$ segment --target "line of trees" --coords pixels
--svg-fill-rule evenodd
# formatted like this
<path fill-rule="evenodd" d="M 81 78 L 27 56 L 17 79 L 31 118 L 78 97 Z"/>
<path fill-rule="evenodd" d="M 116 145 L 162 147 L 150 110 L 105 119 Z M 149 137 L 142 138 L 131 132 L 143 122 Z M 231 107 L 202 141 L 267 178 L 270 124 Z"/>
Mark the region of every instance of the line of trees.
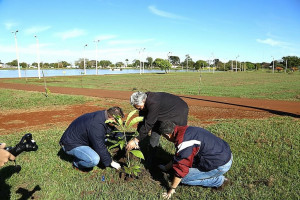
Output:
<path fill-rule="evenodd" d="M 184 61 L 180 62 L 180 58 L 177 56 L 169 56 L 168 59 L 156 58 L 154 61 L 152 57 L 147 57 L 145 63 L 135 58 L 130 64 L 128 59 L 125 60 L 125 62 L 117 62 L 114 64 L 108 60 L 102 60 L 98 61 L 97 66 L 100 68 L 118 68 L 125 67 L 134 68 L 138 68 L 142 66 L 146 69 L 159 68 L 163 70 L 167 73 L 168 70 L 172 68 L 191 69 L 198 70 L 203 68 L 212 67 L 216 70 L 220 71 L 237 70 L 245 71 L 246 70 L 258 70 L 264 68 L 273 68 L 273 60 L 269 63 L 265 62 L 259 63 L 246 62 L 242 62 L 234 60 L 230 60 L 226 63 L 219 60 L 220 59 L 208 60 L 198 60 L 194 62 L 192 58 L 188 54 Z M 289 69 L 296 68 L 300 67 L 300 58 L 296 56 L 285 56 L 278 60 L 274 60 L 274 67 L 279 67 L 285 69 L 285 68 Z M 61 61 L 54 63 L 40 63 L 41 68 L 69 68 L 74 67 L 69 63 L 65 61 Z M 91 60 L 85 59 L 86 69 L 91 69 L 96 67 L 96 60 Z M 80 57 L 75 63 L 75 67 L 82 69 L 84 68 L 84 59 Z M 24 62 L 20 63 L 21 68 L 32 67 L 37 67 L 38 63 L 35 62 L 30 65 L 30 64 Z M 12 61 L 5 64 L 7 65 L 12 66 L 17 66 L 17 60 Z"/>
<path fill-rule="evenodd" d="M 41 67 L 46 68 L 68 68 L 66 67 L 71 66 L 71 64 L 65 61 L 59 61 L 61 62 L 53 63 L 45 63 L 41 62 L 40 65 Z M 19 63 L 21 68 L 22 68 L 26 69 L 24 68 L 34 67 L 38 67 L 38 63 L 36 62 L 35 62 L 31 64 L 24 62 L 20 62 L 22 63 Z M 13 60 L 13 61 L 5 63 L 7 64 L 5 65 L 17 67 L 18 63 L 17 60 Z"/>

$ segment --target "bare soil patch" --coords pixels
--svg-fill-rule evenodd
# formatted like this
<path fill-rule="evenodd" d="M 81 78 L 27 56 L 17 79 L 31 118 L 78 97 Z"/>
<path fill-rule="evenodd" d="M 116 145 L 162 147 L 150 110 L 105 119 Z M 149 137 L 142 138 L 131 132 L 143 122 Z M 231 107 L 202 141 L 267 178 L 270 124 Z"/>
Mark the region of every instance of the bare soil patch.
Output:
<path fill-rule="evenodd" d="M 249 118 L 253 119 L 269 117 L 274 115 L 289 116 L 296 118 L 300 118 L 300 102 L 266 100 L 262 100 L 241 98 L 210 97 L 202 96 L 178 95 L 187 102 L 190 108 L 189 118 L 191 122 L 198 120 L 203 124 L 215 123 L 215 119 L 228 119 L 232 118 L 236 119 Z M 18 131 L 31 131 L 39 129 L 43 129 L 60 126 L 66 126 L 77 117 L 85 113 L 107 108 L 111 105 L 110 101 L 102 107 L 96 106 L 95 103 L 88 103 L 81 105 L 62 106 L 45 108 L 41 110 L 17 111 L 9 112 L 5 113 L 0 111 L 0 135 L 12 133 Z M 119 100 L 129 100 L 132 91 L 115 91 L 96 89 L 73 88 L 57 87 L 49 87 L 50 91 L 54 93 L 77 95 L 81 95 Z M 44 87 L 40 86 L 25 84 L 14 84 L 4 83 L 0 81 L 0 88 L 15 89 L 19 90 L 36 91 L 44 92 Z"/>

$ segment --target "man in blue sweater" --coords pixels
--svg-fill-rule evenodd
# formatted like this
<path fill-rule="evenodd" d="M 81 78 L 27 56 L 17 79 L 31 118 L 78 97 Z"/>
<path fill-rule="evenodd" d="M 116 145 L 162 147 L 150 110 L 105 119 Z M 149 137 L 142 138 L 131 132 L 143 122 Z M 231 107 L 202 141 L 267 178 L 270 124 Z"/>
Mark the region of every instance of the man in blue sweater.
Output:
<path fill-rule="evenodd" d="M 228 143 L 204 129 L 199 127 L 185 126 L 176 126 L 172 121 L 165 121 L 160 124 L 159 131 L 166 139 L 174 143 L 176 150 L 174 158 L 171 162 L 166 165 L 159 165 L 160 169 L 166 171 L 172 168 L 174 172 L 174 177 L 169 190 L 164 195 L 165 198 L 170 198 L 175 191 L 180 182 L 187 185 L 198 185 L 207 187 L 220 188 L 223 184 L 227 184 L 229 181 L 222 175 L 229 170 L 232 164 L 232 154 Z"/>
<path fill-rule="evenodd" d="M 98 111 L 90 113 L 85 114 L 79 117 L 72 122 L 66 130 L 61 138 L 59 143 L 64 151 L 69 155 L 74 156 L 73 167 L 84 171 L 92 168 L 100 162 L 106 167 L 110 166 L 116 169 L 120 169 L 121 168 L 120 164 L 112 160 L 111 156 L 105 144 L 106 135 L 117 129 L 111 124 L 106 124 L 105 121 L 109 119 L 114 120 L 114 116 L 119 116 L 123 118 L 124 116 L 122 109 L 118 107 L 113 107 L 106 110 Z"/>

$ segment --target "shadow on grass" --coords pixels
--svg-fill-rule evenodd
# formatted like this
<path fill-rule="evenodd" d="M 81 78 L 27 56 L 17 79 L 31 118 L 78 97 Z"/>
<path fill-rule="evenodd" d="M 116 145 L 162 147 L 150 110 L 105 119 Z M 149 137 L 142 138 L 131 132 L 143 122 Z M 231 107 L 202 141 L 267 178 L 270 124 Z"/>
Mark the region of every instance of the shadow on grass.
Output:
<path fill-rule="evenodd" d="M 142 163 L 149 172 L 153 180 L 158 181 L 159 181 L 161 186 L 167 189 L 169 188 L 169 185 L 170 177 L 172 177 L 172 171 L 164 172 L 161 171 L 158 167 L 159 164 L 166 164 L 173 159 L 173 155 L 167 152 L 162 148 L 160 146 L 156 147 L 155 151 L 149 149 L 151 149 L 149 146 L 149 140 L 148 142 L 146 138 L 144 141 L 142 141 L 140 145 L 141 149 L 145 156 L 145 160 L 142 160 Z"/>
<path fill-rule="evenodd" d="M 149 171 L 150 174 L 153 179 L 160 182 L 160 185 L 166 189 L 169 189 L 169 181 L 170 183 L 172 176 L 173 178 L 173 172 L 174 171 L 170 170 L 166 172 L 160 171 L 162 170 L 158 168 L 159 163 L 164 165 L 171 161 L 173 159 L 173 155 L 170 154 L 164 150 L 159 146 L 156 150 L 155 153 L 154 158 L 156 161 L 152 163 L 155 165 L 149 165 L 146 159 L 146 166 L 145 166 Z"/>
<path fill-rule="evenodd" d="M 65 153 L 62 149 L 61 147 L 57 154 L 57 156 L 61 157 L 59 158 L 61 159 L 68 162 L 72 163 L 73 161 L 73 157 Z"/>
<path fill-rule="evenodd" d="M 293 113 L 292 113 L 281 111 L 269 109 L 257 107 L 244 105 L 232 103 L 230 103 L 219 101 L 204 99 L 192 97 L 182 96 L 178 96 L 182 98 L 197 100 L 202 101 L 204 101 L 216 103 L 230 105 L 242 107 L 254 109 L 259 110 L 265 111 L 276 115 L 284 116 L 288 116 L 296 118 L 300 118 L 300 115 Z"/>
<path fill-rule="evenodd" d="M 17 188 L 19 189 L 15 192 L 20 194 L 23 196 L 18 200 L 21 200 L 34 199 L 33 195 L 36 191 L 40 191 L 41 189 L 39 185 L 37 185 L 37 187 L 36 185 L 32 191 L 29 191 L 29 190 L 22 188 Z"/>
<path fill-rule="evenodd" d="M 10 199 L 11 197 L 11 186 L 6 183 L 6 180 L 10 178 L 13 174 L 17 173 L 22 169 L 13 165 L 11 165 L 6 167 L 1 168 L 0 175 L 0 199 Z M 41 190 L 40 186 L 38 185 L 31 191 L 23 188 L 19 188 L 16 192 L 17 193 L 19 193 L 23 196 L 18 200 L 22 200 L 29 199 L 36 191 Z"/>
<path fill-rule="evenodd" d="M 15 173 L 19 173 L 16 170 L 15 166 L 9 166 L 1 168 L 0 175 L 0 195 L 1 199 L 10 199 L 10 197 L 11 191 L 10 193 L 11 186 L 6 183 L 6 179 L 8 179 Z"/>

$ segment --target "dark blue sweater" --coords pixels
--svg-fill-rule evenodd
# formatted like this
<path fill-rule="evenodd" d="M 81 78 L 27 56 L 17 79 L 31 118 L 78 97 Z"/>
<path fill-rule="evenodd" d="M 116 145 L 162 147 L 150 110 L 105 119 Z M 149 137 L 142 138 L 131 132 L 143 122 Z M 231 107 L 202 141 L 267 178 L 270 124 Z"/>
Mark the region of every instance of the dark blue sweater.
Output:
<path fill-rule="evenodd" d="M 68 151 L 74 148 L 81 146 L 90 146 L 100 157 L 100 161 L 103 165 L 107 167 L 111 164 L 112 160 L 111 156 L 105 144 L 105 136 L 113 130 L 113 127 L 108 126 L 105 122 L 107 118 L 107 115 L 105 110 L 85 114 L 79 117 L 72 122 L 66 130 L 63 135 L 60 141 L 64 146 L 65 150 Z"/>

